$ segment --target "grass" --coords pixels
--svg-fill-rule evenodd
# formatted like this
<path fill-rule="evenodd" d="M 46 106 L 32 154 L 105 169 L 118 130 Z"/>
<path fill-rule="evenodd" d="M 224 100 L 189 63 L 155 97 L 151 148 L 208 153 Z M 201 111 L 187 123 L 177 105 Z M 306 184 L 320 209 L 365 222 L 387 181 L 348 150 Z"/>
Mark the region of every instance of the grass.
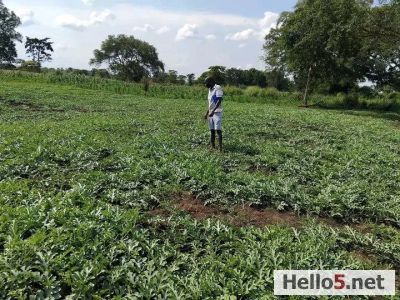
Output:
<path fill-rule="evenodd" d="M 378 113 L 365 114 L 345 111 L 302 109 L 295 106 L 227 101 L 225 105 L 225 154 L 210 152 L 207 146 L 208 130 L 202 118 L 205 102 L 196 97 L 176 98 L 117 92 L 112 89 L 53 82 L 41 77 L 25 78 L 14 76 L 0 82 L 0 272 L 0 299 L 45 298 L 70 298 L 216 299 L 273 299 L 273 269 L 363 269 L 367 268 L 400 269 L 400 188 L 399 123 Z M 229 209 L 237 205 L 267 208 L 334 220 L 339 226 L 330 227 L 312 219 L 301 229 L 280 225 L 263 228 L 233 226 L 217 217 L 200 221 L 171 205 L 181 193 L 188 193 L 204 202 Z M 148 213 L 161 207 L 168 208 L 168 215 Z M 368 230 L 360 230 L 355 224 L 366 226 Z"/>
<path fill-rule="evenodd" d="M 356 93 L 351 93 L 347 95 L 339 93 L 339 94 L 335 96 L 317 95 L 311 95 L 310 103 L 321 108 L 328 109 L 362 110 L 367 111 L 386 112 L 390 112 L 398 114 L 400 113 L 400 93 L 383 93 L 382 95 L 378 95 L 374 97 L 369 97 L 361 96 Z"/>
<path fill-rule="evenodd" d="M 117 94 L 129 94 L 153 97 L 165 99 L 202 99 L 204 96 L 204 87 L 197 85 L 190 86 L 184 85 L 150 83 L 148 91 L 143 84 L 103 78 L 81 75 L 52 72 L 40 73 L 32 73 L 21 71 L 10 71 L 0 70 L 0 77 L 4 80 L 15 80 L 33 83 L 37 81 L 53 84 L 72 86 L 88 89 L 109 92 Z M 262 89 L 258 87 L 250 87 L 243 89 L 231 86 L 228 86 L 224 88 L 226 102 L 227 101 L 259 103 L 272 102 L 279 104 L 292 104 L 299 101 L 298 95 L 292 95 L 288 93 L 278 91 L 272 88 L 266 89 Z"/>

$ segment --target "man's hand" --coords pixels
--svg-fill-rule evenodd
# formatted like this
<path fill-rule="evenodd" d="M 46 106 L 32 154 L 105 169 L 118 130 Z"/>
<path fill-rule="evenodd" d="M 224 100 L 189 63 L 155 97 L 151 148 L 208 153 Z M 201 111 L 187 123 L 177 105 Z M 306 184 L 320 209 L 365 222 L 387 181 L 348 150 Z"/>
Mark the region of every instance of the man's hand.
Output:
<path fill-rule="evenodd" d="M 209 117 L 211 118 L 212 116 L 213 118 L 214 112 L 210 112 Z"/>

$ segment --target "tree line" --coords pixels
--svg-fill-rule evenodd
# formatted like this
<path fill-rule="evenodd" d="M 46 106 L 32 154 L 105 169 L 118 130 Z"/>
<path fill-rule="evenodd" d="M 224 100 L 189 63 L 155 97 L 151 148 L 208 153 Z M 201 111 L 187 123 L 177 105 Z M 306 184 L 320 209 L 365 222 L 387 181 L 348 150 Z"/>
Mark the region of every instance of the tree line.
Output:
<path fill-rule="evenodd" d="M 272 29 L 265 39 L 264 49 L 265 71 L 261 71 L 254 68 L 246 70 L 221 66 L 212 66 L 196 78 L 194 73 L 183 75 L 174 70 L 165 70 L 165 65 L 159 58 L 157 50 L 154 46 L 133 36 L 121 35 L 110 35 L 93 54 L 93 58 L 88 62 L 94 67 L 91 71 L 74 69 L 56 70 L 60 72 L 70 72 L 137 82 L 152 82 L 190 85 L 200 83 L 209 75 L 213 75 L 221 85 L 272 87 L 282 91 L 293 90 L 309 90 L 321 93 L 348 93 L 357 89 L 360 82 L 368 81 L 380 88 L 389 86 L 392 90 L 400 90 L 400 0 L 380 0 L 379 4 L 375 4 L 373 0 L 299 0 L 293 11 L 281 13 L 276 29 Z M 31 71 L 40 71 L 42 62 L 51 60 L 53 51 L 52 43 L 49 38 L 42 39 L 26 37 L 25 48 L 32 61 L 22 62 L 17 60 L 16 42 L 22 42 L 22 36 L 15 30 L 21 23 L 19 18 L 0 1 L 0 68 L 13 68 L 15 63 L 20 63 L 20 69 Z"/>
<path fill-rule="evenodd" d="M 194 73 L 183 75 L 174 70 L 164 71 L 164 64 L 158 57 L 157 49 L 148 43 L 127 35 L 110 35 L 101 45 L 100 49 L 94 50 L 94 56 L 89 63 L 96 68 L 86 70 L 70 68 L 64 69 L 42 68 L 42 62 L 51 61 L 54 50 L 49 37 L 43 39 L 26 37 L 25 45 L 26 53 L 33 60 L 29 61 L 17 60 L 16 42 L 22 42 L 22 36 L 15 30 L 21 23 L 19 18 L 12 11 L 8 10 L 0 0 L 0 69 L 17 69 L 33 72 L 47 72 L 68 73 L 106 78 L 116 78 L 121 80 L 137 82 L 149 80 L 153 82 L 183 85 L 203 84 L 205 78 L 210 74 L 214 75 L 220 84 L 239 86 L 258 86 L 262 87 L 273 86 L 282 90 L 288 89 L 290 81 L 283 77 L 283 73 L 273 71 L 268 74 L 256 69 L 244 70 L 219 66 L 212 66 L 197 79 Z"/>
<path fill-rule="evenodd" d="M 151 81 L 159 83 L 182 84 L 203 84 L 206 77 L 210 75 L 214 76 L 219 84 L 224 84 L 236 86 L 256 86 L 265 87 L 269 86 L 274 87 L 280 90 L 288 90 L 291 84 L 290 80 L 285 77 L 284 73 L 276 70 L 269 72 L 260 71 L 254 68 L 248 70 L 244 70 L 236 68 L 227 68 L 223 66 L 212 66 L 200 76 L 196 79 L 194 73 L 183 75 L 174 70 L 165 71 L 163 62 L 159 60 L 156 48 L 148 43 L 137 39 L 133 36 L 122 35 L 110 35 L 101 45 L 100 49 L 94 50 L 94 59 L 91 59 L 90 64 L 98 67 L 106 65 L 115 76 L 122 80 L 139 82 L 144 79 L 151 79 Z"/>

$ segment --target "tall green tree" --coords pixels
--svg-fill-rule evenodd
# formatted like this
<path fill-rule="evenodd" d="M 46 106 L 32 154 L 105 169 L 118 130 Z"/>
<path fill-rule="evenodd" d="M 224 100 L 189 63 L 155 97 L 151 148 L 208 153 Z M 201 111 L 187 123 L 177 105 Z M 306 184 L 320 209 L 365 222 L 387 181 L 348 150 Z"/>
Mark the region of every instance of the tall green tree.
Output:
<path fill-rule="evenodd" d="M 203 84 L 205 80 L 208 76 L 213 76 L 218 84 L 224 84 L 226 83 L 226 79 L 225 75 L 226 67 L 222 66 L 210 66 L 208 70 L 202 74 L 201 75 L 197 80 L 197 81 L 199 84 Z"/>
<path fill-rule="evenodd" d="M 182 85 L 186 84 L 187 78 L 185 75 L 179 75 L 177 81 L 178 79 L 178 84 Z"/>
<path fill-rule="evenodd" d="M 119 35 L 118 36 L 110 35 L 102 44 L 100 49 L 96 49 L 94 52 L 94 58 L 90 59 L 90 64 L 98 66 L 104 64 L 108 65 L 110 71 L 122 80 L 133 81 L 139 82 L 144 77 L 151 77 L 158 74 L 164 70 L 164 64 L 159 60 L 157 51 L 155 47 L 144 41 L 137 39 L 133 36 Z"/>
<path fill-rule="evenodd" d="M 373 7 L 368 18 L 368 22 L 360 34 L 364 39 L 364 50 L 369 54 L 367 62 L 368 68 L 367 78 L 379 86 L 389 85 L 400 91 L 400 0 L 394 1 L 383 1 L 382 5 Z"/>
<path fill-rule="evenodd" d="M 50 38 L 39 39 L 37 38 L 32 38 L 26 37 L 25 47 L 26 51 L 26 54 L 31 57 L 32 57 L 32 60 L 40 65 L 42 62 L 46 61 L 50 61 L 52 58 L 51 52 L 55 52 L 54 51 L 52 46 L 53 42 L 50 42 Z"/>
<path fill-rule="evenodd" d="M 193 73 L 191 73 L 186 76 L 187 78 L 187 82 L 189 86 L 192 86 L 195 80 L 195 74 Z"/>
<path fill-rule="evenodd" d="M 252 69 L 246 70 L 244 72 L 245 76 L 248 83 L 248 85 L 252 85 L 262 87 L 262 88 L 266 87 L 267 83 L 267 79 L 265 73 L 265 72 L 258 70 L 254 68 L 250 68 Z"/>
<path fill-rule="evenodd" d="M 175 70 L 168 70 L 167 77 L 167 82 L 173 84 L 177 84 L 178 82 L 178 72 Z"/>
<path fill-rule="evenodd" d="M 288 91 L 290 88 L 291 84 L 290 80 L 286 77 L 284 73 L 279 70 L 273 70 L 271 71 L 266 73 L 266 82 L 268 87 L 273 87 L 281 91 Z"/>
<path fill-rule="evenodd" d="M 225 84 L 226 82 L 225 74 L 226 68 L 227 67 L 221 66 L 211 66 L 209 69 L 209 75 L 213 76 L 218 84 Z"/>
<path fill-rule="evenodd" d="M 363 47 L 364 41 L 360 33 L 367 22 L 372 4 L 370 0 L 303 0 L 298 2 L 293 12 L 286 12 L 280 15 L 277 28 L 273 29 L 266 37 L 265 47 L 265 54 L 268 71 L 278 70 L 282 72 L 292 74 L 299 88 L 305 88 L 309 73 L 311 76 L 311 86 L 315 87 L 320 84 L 329 84 L 329 91 L 347 91 L 356 85 L 357 81 L 363 80 L 367 71 L 366 61 L 368 56 Z"/>
<path fill-rule="evenodd" d="M 21 34 L 16 31 L 16 28 L 22 23 L 16 14 L 11 11 L 0 1 L 0 64 L 9 63 L 13 63 L 17 56 L 16 41 L 22 42 L 22 38 Z"/>
<path fill-rule="evenodd" d="M 235 86 L 243 85 L 247 85 L 244 78 L 244 71 L 240 69 L 236 68 L 230 68 L 226 70 L 225 75 L 226 80 L 227 84 Z"/>

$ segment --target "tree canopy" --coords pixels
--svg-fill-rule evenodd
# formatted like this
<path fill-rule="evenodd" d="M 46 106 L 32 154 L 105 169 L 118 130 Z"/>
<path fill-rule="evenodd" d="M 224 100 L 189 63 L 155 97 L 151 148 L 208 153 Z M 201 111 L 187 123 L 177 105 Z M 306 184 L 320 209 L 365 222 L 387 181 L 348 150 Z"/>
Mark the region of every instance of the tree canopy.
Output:
<path fill-rule="evenodd" d="M 16 44 L 14 43 L 17 41 L 21 42 L 22 38 L 21 34 L 16 31 L 16 29 L 21 23 L 20 19 L 15 13 L 11 11 L 0 1 L 0 64 L 6 63 L 10 63 L 14 62 L 17 56 Z"/>
<path fill-rule="evenodd" d="M 370 54 L 368 62 L 368 71 L 367 78 L 380 86 L 388 85 L 400 91 L 400 1 L 396 1 L 383 1 L 381 6 L 372 7 L 371 13 L 368 17 L 368 24 L 361 33 L 365 41 L 365 51 Z"/>
<path fill-rule="evenodd" d="M 283 12 L 278 20 L 278 26 L 267 35 L 264 47 L 267 67 L 270 71 L 277 70 L 292 75 L 299 88 L 304 87 L 310 68 L 312 76 L 312 87 L 325 85 L 330 92 L 343 91 L 349 91 L 360 81 L 366 80 L 392 82 L 395 76 L 393 68 L 398 65 L 400 23 L 399 12 L 399 1 L 389 1 L 379 6 L 374 6 L 373 1 L 367 0 L 303 0 L 298 2 L 293 12 Z"/>
<path fill-rule="evenodd" d="M 213 76 L 219 84 L 223 84 L 235 86 L 245 86 L 274 87 L 280 90 L 289 90 L 290 81 L 283 72 L 276 71 L 272 72 L 267 72 L 259 70 L 252 68 L 245 70 L 237 68 L 228 68 L 221 66 L 211 66 L 208 71 L 204 72 L 197 80 L 198 83 L 202 84 L 207 76 Z"/>
<path fill-rule="evenodd" d="M 140 82 L 139 81 L 144 77 L 154 76 L 164 70 L 164 64 L 159 60 L 157 51 L 155 47 L 144 41 L 137 39 L 134 36 L 118 35 L 119 36 L 111 35 L 102 43 L 101 48 L 94 51 L 94 58 L 90 60 L 90 64 L 95 65 L 107 64 L 111 72 L 119 78 L 123 80 Z"/>
<path fill-rule="evenodd" d="M 31 38 L 27 37 L 26 40 L 25 45 L 26 53 L 30 56 L 32 57 L 33 61 L 34 61 L 39 64 L 44 61 L 49 61 L 52 59 L 51 54 L 50 52 L 54 52 L 52 45 L 54 43 L 50 42 L 50 38 L 39 39 L 37 38 Z"/>

